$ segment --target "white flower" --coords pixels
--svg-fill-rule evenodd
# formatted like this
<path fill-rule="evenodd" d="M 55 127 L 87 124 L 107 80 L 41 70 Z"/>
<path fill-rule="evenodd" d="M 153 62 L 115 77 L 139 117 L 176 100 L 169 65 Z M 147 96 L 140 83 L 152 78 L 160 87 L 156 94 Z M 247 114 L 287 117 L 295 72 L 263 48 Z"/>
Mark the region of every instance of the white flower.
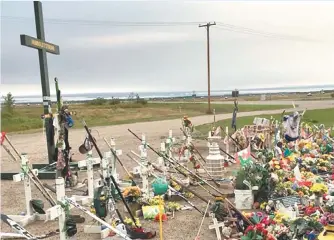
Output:
<path fill-rule="evenodd" d="M 274 182 L 278 182 L 279 180 L 279 178 L 277 174 L 275 173 L 271 173 L 271 178 L 272 178 Z"/>
<path fill-rule="evenodd" d="M 271 225 L 267 227 L 268 232 L 273 233 L 274 228 L 273 225 Z"/>

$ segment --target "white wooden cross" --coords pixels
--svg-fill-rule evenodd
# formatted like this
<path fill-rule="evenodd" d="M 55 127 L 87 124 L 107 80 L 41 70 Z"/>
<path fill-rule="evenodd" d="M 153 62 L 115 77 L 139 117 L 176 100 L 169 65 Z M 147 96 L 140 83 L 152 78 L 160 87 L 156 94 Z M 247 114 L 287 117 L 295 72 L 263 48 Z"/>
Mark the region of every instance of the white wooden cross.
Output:
<path fill-rule="evenodd" d="M 147 199 L 150 197 L 150 188 L 148 179 L 149 173 L 149 169 L 147 157 L 147 147 L 146 149 L 147 144 L 145 139 L 145 135 L 143 133 L 142 136 L 142 142 L 140 146 L 139 147 L 140 153 L 141 151 L 140 157 L 142 166 L 141 164 L 140 167 L 140 172 L 142 180 L 142 189 L 143 197 Z"/>
<path fill-rule="evenodd" d="M 94 177 L 93 166 L 96 164 L 101 164 L 101 159 L 99 158 L 93 158 L 92 155 L 92 150 L 89 150 L 87 154 L 86 159 L 78 162 L 78 165 L 79 169 L 86 167 L 87 169 L 88 190 L 88 196 L 79 196 L 75 195 L 71 196 L 74 197 L 76 201 L 81 202 L 81 204 L 86 204 L 90 203 L 93 199 L 94 195 L 94 190 L 95 186 L 99 183 L 96 181 L 94 181 Z M 80 188 L 84 186 L 82 185 L 78 185 L 80 186 L 76 186 L 76 188 Z"/>
<path fill-rule="evenodd" d="M 25 154 L 21 154 L 21 164 L 22 172 L 17 174 L 13 175 L 13 181 L 16 182 L 23 182 L 24 184 L 24 192 L 26 207 L 26 211 L 25 215 L 9 215 L 10 218 L 17 222 L 24 227 L 32 222 L 39 220 L 45 220 L 45 215 L 43 214 L 34 213 L 34 211 L 31 204 L 32 197 L 31 182 L 29 176 L 26 174 L 31 174 L 23 171 L 27 171 L 30 166 L 29 167 L 29 163 L 28 156 Z M 33 174 L 36 176 L 38 175 L 38 170 L 36 169 L 32 169 Z"/>
<path fill-rule="evenodd" d="M 172 158 L 173 157 L 173 153 L 171 147 L 172 144 L 176 142 L 176 140 L 173 136 L 172 134 L 172 130 L 169 130 L 169 135 L 165 142 L 166 142 L 167 147 L 168 145 L 167 153 L 168 157 Z M 167 162 L 166 165 L 169 166 L 169 162 Z"/>
<path fill-rule="evenodd" d="M 65 212 L 61 205 L 58 204 L 46 210 L 46 221 L 54 220 L 58 218 L 60 232 L 59 234 L 59 238 L 60 240 L 64 240 L 68 239 L 66 235 L 66 233 L 63 229 L 66 221 L 66 217 Z M 57 201 L 64 203 L 65 190 L 65 186 L 64 179 L 60 177 L 56 179 L 56 191 Z M 72 207 L 73 206 L 68 207 L 71 209 Z"/>
<path fill-rule="evenodd" d="M 215 229 L 217 238 L 217 240 L 221 240 L 221 234 L 220 227 L 224 227 L 225 226 L 224 222 L 218 223 L 217 219 L 215 218 L 214 214 L 211 214 L 213 222 L 213 224 L 211 225 L 209 225 L 209 229 Z"/>
<path fill-rule="evenodd" d="M 122 150 L 118 149 L 116 149 L 116 145 L 114 137 L 113 139 L 112 137 L 110 143 L 112 150 L 116 153 L 116 157 L 115 156 L 111 151 L 108 154 L 108 156 L 111 156 L 111 163 L 110 161 L 111 167 L 111 173 L 115 179 L 118 184 L 119 181 L 119 175 L 116 170 L 116 165 L 117 159 L 115 158 L 117 157 L 122 155 Z"/>

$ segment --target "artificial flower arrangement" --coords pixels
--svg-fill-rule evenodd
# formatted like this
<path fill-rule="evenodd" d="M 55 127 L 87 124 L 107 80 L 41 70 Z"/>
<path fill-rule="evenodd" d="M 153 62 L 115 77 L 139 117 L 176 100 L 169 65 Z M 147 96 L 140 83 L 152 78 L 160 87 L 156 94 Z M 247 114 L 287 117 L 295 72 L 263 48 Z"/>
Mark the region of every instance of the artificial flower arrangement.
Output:
<path fill-rule="evenodd" d="M 320 223 L 325 226 L 330 225 L 334 225 L 334 199 L 332 198 L 331 198 L 326 202 L 325 206 L 325 210 L 326 212 L 322 215 L 320 219 Z"/>
<path fill-rule="evenodd" d="M 179 203 L 173 202 L 168 202 L 166 206 L 167 211 L 173 212 L 181 210 L 181 205 Z"/>
<path fill-rule="evenodd" d="M 272 150 L 268 149 L 265 149 L 257 151 L 256 155 L 257 159 L 261 160 L 263 164 L 264 163 L 268 163 L 274 158 L 274 154 Z"/>
<path fill-rule="evenodd" d="M 259 223 L 254 226 L 248 226 L 246 230 L 245 231 L 244 236 L 241 237 L 241 240 L 276 240 L 276 238 L 270 234 L 269 234 L 268 230 L 265 229 L 264 224 Z"/>
<path fill-rule="evenodd" d="M 139 187 L 135 186 L 129 186 L 131 187 L 127 187 L 123 190 L 122 194 L 126 201 L 129 202 L 136 202 L 141 196 L 141 191 Z"/>
<path fill-rule="evenodd" d="M 306 216 L 310 216 L 316 213 L 316 212 L 321 210 L 320 207 L 316 206 L 315 206 L 309 205 L 311 206 L 306 206 L 304 209 L 304 215 Z"/>
<path fill-rule="evenodd" d="M 334 199 L 333 197 L 329 197 L 329 199 L 326 203 L 325 208 L 327 212 L 334 213 Z"/>
<path fill-rule="evenodd" d="M 190 192 L 186 191 L 184 191 L 180 185 L 175 182 L 176 181 L 171 180 L 170 183 L 171 187 L 172 187 L 177 191 L 182 193 L 187 198 L 193 198 L 194 196 L 194 194 Z"/>
<path fill-rule="evenodd" d="M 154 197 L 149 199 L 149 202 L 148 202 L 150 206 L 160 205 L 164 205 L 164 200 L 162 196 L 154 196 Z"/>
<path fill-rule="evenodd" d="M 256 225 L 252 226 L 248 226 L 248 227 L 245 231 L 244 236 L 240 239 L 243 240 L 250 240 L 257 239 L 266 240 L 289 239 L 291 238 L 284 238 L 287 236 L 292 235 L 288 227 L 281 223 L 280 223 L 285 215 L 280 215 L 276 214 L 274 219 L 272 219 L 272 216 L 259 212 L 255 212 L 257 213 L 251 213 L 245 214 L 250 220 L 252 222 Z"/>
<path fill-rule="evenodd" d="M 124 222 L 125 224 L 131 227 L 141 227 L 141 222 L 140 224 L 139 218 L 135 217 L 135 224 L 131 218 L 125 217 Z"/>
<path fill-rule="evenodd" d="M 276 170 L 281 169 L 280 162 L 280 161 L 275 158 L 273 158 L 269 163 L 270 170 L 271 169 Z"/>
<path fill-rule="evenodd" d="M 268 215 L 260 212 L 252 213 L 242 213 L 255 225 L 251 226 L 248 226 L 244 233 L 244 236 L 240 239 L 245 240 L 267 240 L 271 239 L 278 240 L 304 239 L 315 239 L 316 236 L 320 234 L 324 228 L 319 217 L 321 216 L 320 212 L 313 213 L 312 216 L 300 217 L 293 219 L 286 215 L 278 212 Z M 328 214 L 325 216 L 334 217 L 334 213 L 332 216 Z M 329 223 L 324 222 L 325 225 Z M 265 204 L 261 207 L 264 208 Z"/>
<path fill-rule="evenodd" d="M 334 213 L 329 212 L 325 212 L 321 217 L 320 219 L 320 223 L 324 226 L 330 225 L 334 225 Z"/>
<path fill-rule="evenodd" d="M 328 192 L 328 187 L 323 183 L 314 183 L 311 188 L 310 191 L 316 195 L 317 197 L 321 197 L 326 193 Z"/>

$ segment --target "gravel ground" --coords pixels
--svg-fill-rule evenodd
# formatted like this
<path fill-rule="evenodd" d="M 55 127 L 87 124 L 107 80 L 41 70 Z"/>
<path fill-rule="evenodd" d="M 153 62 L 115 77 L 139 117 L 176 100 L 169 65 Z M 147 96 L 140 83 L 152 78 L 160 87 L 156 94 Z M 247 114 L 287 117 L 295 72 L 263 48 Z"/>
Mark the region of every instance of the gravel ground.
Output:
<path fill-rule="evenodd" d="M 181 137 L 180 126 L 180 120 L 171 120 L 112 126 L 100 127 L 93 128 L 99 132 L 92 131 L 102 152 L 108 150 L 106 145 L 103 141 L 103 137 L 114 137 L 116 140 L 117 147 L 123 151 L 122 161 L 128 169 L 132 169 L 136 165 L 124 155 L 132 150 L 138 151 L 138 145 L 141 143 L 133 137 L 127 130 L 129 128 L 133 131 L 138 134 L 144 133 L 148 142 L 155 148 L 159 148 L 162 137 L 168 136 L 168 129 L 172 130 L 176 137 Z M 194 239 L 201 220 L 201 216 L 196 210 L 176 212 L 174 219 L 170 219 L 163 224 L 163 234 L 165 240 L 174 240 L 179 239 L 186 240 L 190 240 Z M 27 153 L 31 163 L 46 163 L 46 151 L 45 136 L 41 133 L 8 135 L 18 150 L 18 151 Z M 14 214 L 18 214 L 24 210 L 25 202 L 22 194 L 24 191 L 23 184 L 10 181 L 1 181 L 1 211 L 7 215 Z M 84 129 L 77 129 L 70 132 L 70 143 L 73 149 L 73 160 L 81 160 L 85 157 L 79 154 L 78 148 L 83 142 L 85 135 Z M 49 232 L 58 228 L 58 222 L 36 222 L 27 226 L 28 230 L 37 235 Z M 19 170 L 18 165 L 11 160 L 6 152 L 1 147 L 1 172 L 13 172 Z M 201 233 L 201 239 L 210 240 L 216 239 L 215 230 L 208 230 L 208 226 L 211 222 L 211 218 L 206 218 Z M 309 104 L 305 102 L 296 110 L 300 110 L 308 106 L 308 109 L 325 108 L 333 108 L 332 102 L 325 104 Z M 272 114 L 281 113 L 283 110 L 274 110 L 272 111 L 260 111 L 239 113 L 238 116 L 255 116 L 261 114 Z M 78 224 L 78 230 L 77 239 L 100 239 L 95 235 L 83 233 L 83 224 Z M 194 125 L 198 125 L 212 122 L 212 116 L 200 116 L 192 118 Z M 202 141 L 194 141 L 194 143 L 201 151 L 204 157 L 208 155 L 207 150 L 206 143 Z M 145 221 L 142 220 L 143 227 L 149 228 L 158 232 L 159 228 L 158 223 Z M 205 208 L 205 203 L 195 197 L 190 200 L 204 210 Z M 33 198 L 44 200 L 35 187 L 33 185 Z M 217 120 L 230 118 L 232 114 L 223 114 L 215 116 Z M 2 232 L 12 232 L 7 225 L 1 224 Z M 210 199 L 210 196 L 201 189 L 195 190 Z M 152 161 L 158 159 L 150 152 L 149 156 Z M 43 181 L 54 185 L 54 180 L 43 180 Z M 90 224 L 91 219 L 86 216 L 86 224 Z M 122 175 L 122 169 L 117 165 L 119 173 Z M 83 180 L 85 177 L 82 172 L 79 179 Z M 77 214 L 77 210 L 72 210 L 72 214 Z M 228 189 L 227 192 L 232 192 L 234 189 Z M 45 201 L 45 208 L 49 207 Z M 60 237 L 52 237 L 51 239 L 57 239 Z"/>

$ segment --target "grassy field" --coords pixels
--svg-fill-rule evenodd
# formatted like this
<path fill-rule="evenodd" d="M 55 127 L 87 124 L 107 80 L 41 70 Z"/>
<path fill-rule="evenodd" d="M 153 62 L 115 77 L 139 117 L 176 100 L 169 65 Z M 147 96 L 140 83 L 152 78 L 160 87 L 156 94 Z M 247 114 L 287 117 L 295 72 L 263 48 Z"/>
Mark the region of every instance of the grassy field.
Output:
<path fill-rule="evenodd" d="M 89 126 L 98 126 L 122 124 L 137 122 L 150 121 L 181 118 L 185 115 L 191 116 L 206 115 L 207 106 L 206 104 L 196 103 L 182 103 L 178 104 L 172 103 L 149 103 L 145 104 L 137 103 L 121 103 L 117 104 L 105 104 L 101 105 L 81 104 L 76 104 L 70 105 L 70 111 L 76 111 L 77 114 L 74 117 L 75 127 L 82 127 L 79 121 L 84 118 Z M 43 122 L 40 116 L 43 112 L 43 108 L 42 105 L 33 105 L 29 106 L 15 106 L 14 110 L 12 114 L 4 111 L 1 112 L 1 125 L 2 131 L 11 132 L 18 132 L 42 128 Z M 239 111 L 252 111 L 261 110 L 282 109 L 291 106 L 269 105 L 239 105 Z M 233 111 L 233 105 L 221 104 L 215 104 L 216 114 L 223 113 L 229 113 Z M 52 106 L 53 111 L 57 106 Z"/>
<path fill-rule="evenodd" d="M 334 108 L 330 109 L 324 109 L 312 110 L 306 111 L 306 112 L 302 120 L 302 121 L 311 123 L 316 124 L 324 124 L 324 125 L 329 127 L 334 126 Z M 245 125 L 249 125 L 253 124 L 254 116 L 250 116 L 248 117 L 243 117 L 237 118 L 237 128 L 239 128 Z M 196 131 L 200 132 L 201 135 L 207 135 L 207 134 L 212 128 L 213 124 L 211 122 L 210 124 L 206 124 L 197 126 L 195 126 Z M 231 119 L 227 119 L 225 120 L 216 122 L 216 126 L 229 127 L 231 126 Z M 281 117 L 280 113 L 275 115 L 260 115 L 256 117 L 271 119 L 270 118 L 271 116 L 276 119 L 279 120 Z"/>

